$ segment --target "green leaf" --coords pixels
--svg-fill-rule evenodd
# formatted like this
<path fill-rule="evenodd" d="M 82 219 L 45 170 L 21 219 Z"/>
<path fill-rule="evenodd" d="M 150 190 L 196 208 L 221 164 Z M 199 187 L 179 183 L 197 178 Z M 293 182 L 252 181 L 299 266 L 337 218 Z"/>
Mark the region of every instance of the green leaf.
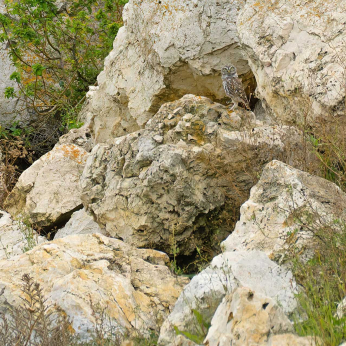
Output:
<path fill-rule="evenodd" d="M 204 326 L 205 328 L 209 329 L 210 325 L 209 323 L 205 322 L 205 321 L 203 317 L 200 312 L 195 309 L 192 309 L 192 311 L 197 320 L 197 321 L 200 326 Z"/>
<path fill-rule="evenodd" d="M 6 87 L 4 94 L 7 99 L 16 97 L 14 88 L 12 87 Z"/>
<path fill-rule="evenodd" d="M 14 72 L 10 75 L 10 80 L 13 80 L 17 82 L 18 83 L 20 83 L 21 79 L 21 77 L 19 72 L 16 71 Z"/>
<path fill-rule="evenodd" d="M 37 63 L 33 65 L 32 68 L 33 71 L 36 76 L 42 76 L 42 74 L 45 69 L 45 67 L 38 63 Z"/>
<path fill-rule="evenodd" d="M 203 343 L 205 336 L 200 336 L 192 334 L 188 332 L 179 330 L 175 325 L 174 328 L 174 329 L 177 335 L 183 335 L 190 340 L 196 343 L 196 344 L 200 344 Z"/>

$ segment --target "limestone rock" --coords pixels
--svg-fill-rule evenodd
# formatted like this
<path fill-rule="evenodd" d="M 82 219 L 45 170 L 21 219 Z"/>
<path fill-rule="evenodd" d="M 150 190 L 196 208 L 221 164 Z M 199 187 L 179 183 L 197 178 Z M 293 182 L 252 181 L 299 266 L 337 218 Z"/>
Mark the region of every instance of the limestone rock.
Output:
<path fill-rule="evenodd" d="M 265 252 L 270 258 L 280 261 L 284 259 L 286 252 L 293 248 L 302 248 L 306 245 L 310 250 L 313 246 L 312 241 L 312 230 L 316 230 L 320 221 L 323 225 L 333 224 L 334 219 L 346 220 L 346 214 L 344 208 L 346 204 L 346 194 L 342 192 L 340 188 L 328 181 L 293 168 L 279 161 L 273 161 L 266 166 L 258 183 L 251 190 L 250 198 L 241 206 L 241 216 L 233 232 L 221 245 L 223 251 L 235 251 L 260 250 Z"/>
<path fill-rule="evenodd" d="M 90 130 L 87 125 L 85 125 L 80 128 L 76 129 L 72 129 L 66 134 L 60 137 L 57 146 L 60 145 L 66 145 L 73 144 L 83 148 L 85 151 L 90 152 L 93 146 L 93 142 L 91 138 Z"/>
<path fill-rule="evenodd" d="M 83 209 L 80 210 L 73 213 L 70 219 L 64 227 L 58 230 L 53 239 L 57 239 L 65 237 L 69 235 L 84 234 L 93 234 L 97 233 L 106 234 L 100 227 L 93 219 L 91 215 L 90 215 Z"/>
<path fill-rule="evenodd" d="M 82 207 L 80 181 L 80 175 L 82 174 L 88 154 L 84 149 L 73 144 L 65 144 L 57 146 L 38 160 L 22 174 L 13 190 L 7 198 L 4 205 L 5 209 L 13 216 L 23 215 L 27 220 L 36 225 L 43 227 L 47 227 L 58 226 L 62 223 L 66 222 L 74 211 Z"/>
<path fill-rule="evenodd" d="M 105 308 L 106 316 L 110 318 L 110 323 L 122 333 L 128 332 L 130 335 L 135 329 L 145 333 L 150 330 L 157 330 L 182 290 L 183 285 L 189 281 L 185 278 L 173 276 L 166 265 L 168 261 L 167 255 L 158 251 L 134 248 L 118 240 L 109 238 L 99 234 L 92 235 L 76 235 L 70 236 L 37 246 L 31 251 L 8 260 L 0 261 L 0 291 L 4 293 L 0 297 L 0 308 L 5 308 L 7 304 L 14 305 L 20 304 L 21 288 L 21 278 L 23 274 L 28 274 L 41 285 L 48 304 L 56 304 L 73 320 L 72 326 L 76 333 L 84 339 L 88 338 L 89 332 L 93 330 L 95 321 L 90 303 L 95 307 Z"/>
<path fill-rule="evenodd" d="M 311 337 L 299 337 L 293 334 L 293 326 L 282 310 L 273 299 L 244 287 L 236 289 L 233 293 L 226 295 L 214 314 L 209 331 L 204 343 L 209 346 L 233 346 L 256 345 L 260 346 L 279 345 L 294 346 L 311 346 L 315 344 Z"/>
<path fill-rule="evenodd" d="M 336 314 L 339 319 L 343 318 L 346 314 L 346 296 L 338 305 L 337 309 Z"/>
<path fill-rule="evenodd" d="M 96 142 L 105 142 L 111 138 L 120 136 L 140 129 L 158 110 L 163 103 L 175 100 L 189 93 L 206 96 L 217 100 L 225 97 L 219 72 L 223 66 L 231 63 L 236 66 L 246 85 L 252 75 L 239 47 L 236 20 L 239 10 L 244 5 L 242 0 L 231 1 L 225 0 L 214 2 L 206 0 L 163 0 L 159 2 L 148 0 L 132 0 L 126 6 L 123 13 L 124 25 L 120 30 L 114 42 L 114 49 L 106 59 L 104 71 L 98 77 L 98 87 L 92 87 L 88 95 L 86 106 L 82 112 L 81 119 L 89 124 Z"/>
<path fill-rule="evenodd" d="M 176 243 L 180 250 L 180 254 L 190 254 L 203 244 L 215 244 L 224 239 L 228 234 L 233 222 L 232 215 L 247 198 L 249 190 L 255 183 L 263 165 L 276 157 L 296 164 L 301 150 L 299 134 L 292 128 L 263 126 L 254 119 L 253 113 L 242 110 L 231 112 L 225 107 L 206 98 L 187 95 L 180 100 L 163 105 L 160 110 L 146 125 L 144 129 L 113 140 L 111 144 L 100 144 L 94 147 L 86 165 L 81 181 L 83 189 L 83 202 L 86 208 L 91 211 L 96 221 L 112 236 L 117 237 L 138 247 L 152 247 L 171 253 L 172 243 Z M 217 239 L 213 238 L 217 229 L 218 234 Z"/>
<path fill-rule="evenodd" d="M 207 323 L 211 321 L 215 311 L 221 302 L 225 295 L 229 294 L 238 287 L 246 287 L 251 290 L 270 298 L 279 303 L 282 308 L 284 313 L 289 314 L 296 308 L 296 303 L 294 295 L 296 292 L 296 284 L 291 272 L 280 267 L 269 259 L 265 253 L 257 251 L 251 251 L 247 252 L 228 252 L 214 258 L 210 266 L 192 279 L 190 283 L 186 286 L 176 303 L 172 312 L 161 327 L 159 345 L 173 346 L 185 344 L 176 339 L 175 325 L 180 330 L 196 335 L 199 327 L 192 310 L 195 309 L 203 316 L 203 320 Z"/>
<path fill-rule="evenodd" d="M 250 0 L 246 4 L 239 15 L 237 25 L 241 43 L 249 60 L 249 64 L 256 78 L 258 98 L 264 99 L 277 118 L 290 121 L 301 121 L 306 117 L 309 124 L 314 124 L 314 119 L 321 117 L 344 115 L 345 107 L 345 71 L 343 62 L 346 58 L 346 3 L 341 0 L 319 0 L 308 2 L 300 0 L 288 1 L 284 0 L 261 2 Z"/>
<path fill-rule="evenodd" d="M 12 257 L 22 253 L 41 243 L 47 241 L 45 237 L 40 236 L 32 229 L 26 225 L 22 222 L 12 220 L 11 216 L 7 213 L 3 211 L 0 211 L 0 260 Z"/>

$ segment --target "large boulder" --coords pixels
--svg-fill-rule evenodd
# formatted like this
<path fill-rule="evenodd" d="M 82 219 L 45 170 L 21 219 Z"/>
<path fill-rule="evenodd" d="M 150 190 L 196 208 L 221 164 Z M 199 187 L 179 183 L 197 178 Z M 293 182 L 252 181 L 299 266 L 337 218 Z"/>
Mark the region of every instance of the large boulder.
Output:
<path fill-rule="evenodd" d="M 12 257 L 23 253 L 32 249 L 36 245 L 46 241 L 44 237 L 38 235 L 29 225 L 24 222 L 20 221 L 14 221 L 9 214 L 5 212 L 0 210 L 0 260 Z"/>
<path fill-rule="evenodd" d="M 100 144 L 94 147 L 88 160 L 81 180 L 84 204 L 93 215 L 95 219 L 110 235 L 121 239 L 138 247 L 154 247 L 172 254 L 172 246 L 176 245 L 180 250 L 180 254 L 189 255 L 198 247 L 208 244 L 215 248 L 228 234 L 236 219 L 239 206 L 246 200 L 249 190 L 255 183 L 263 165 L 276 157 L 297 164 L 301 153 L 300 136 L 293 128 L 264 126 L 253 118 L 253 113 L 242 110 L 231 112 L 225 107 L 206 98 L 187 95 L 180 100 L 163 105 L 159 112 L 148 122 L 144 129 L 113 140 L 111 144 Z"/>
<path fill-rule="evenodd" d="M 228 252 L 214 258 L 209 267 L 194 277 L 191 281 L 184 289 L 176 303 L 173 310 L 164 323 L 161 328 L 159 340 L 159 345 L 166 346 L 178 346 L 180 341 L 176 331 L 177 330 L 193 335 L 200 334 L 200 327 L 193 310 L 198 311 L 204 322 L 209 323 L 212 319 L 217 308 L 220 304 L 225 296 L 231 294 L 237 287 L 246 287 L 253 291 L 270 298 L 279 303 L 282 309 L 285 314 L 290 314 L 295 310 L 296 306 L 295 295 L 297 287 L 291 271 L 282 268 L 270 260 L 265 253 L 258 251 L 250 251 L 248 252 Z"/>
<path fill-rule="evenodd" d="M 253 291 L 248 288 L 240 287 L 230 294 L 226 295 L 214 314 L 209 331 L 204 343 L 209 346 L 242 346 L 246 345 L 267 346 L 315 346 L 314 337 L 300 337 L 293 334 L 294 330 L 293 326 L 275 300 Z"/>
<path fill-rule="evenodd" d="M 6 306 L 17 306 L 21 304 L 23 295 L 21 278 L 23 274 L 28 274 L 41 286 L 47 305 L 56 304 L 68 317 L 72 322 L 72 328 L 82 339 L 86 339 L 94 329 L 96 314 L 104 310 L 104 321 L 116 328 L 120 334 L 130 334 L 135 331 L 146 334 L 151 330 L 157 331 L 181 292 L 188 279 L 174 276 L 166 265 L 169 259 L 165 254 L 153 250 L 139 249 L 134 248 L 118 240 L 109 238 L 99 234 L 92 235 L 74 235 L 43 244 L 24 254 L 0 262 L 0 309 L 6 311 Z"/>
<path fill-rule="evenodd" d="M 126 5 L 123 13 L 124 25 L 120 30 L 114 42 L 114 49 L 106 59 L 104 71 L 98 77 L 98 87 L 92 87 L 89 93 L 86 106 L 82 112 L 81 118 L 90 124 L 93 135 L 97 142 L 104 142 L 113 137 L 117 137 L 140 129 L 158 110 L 163 103 L 177 99 L 188 93 L 207 96 L 213 99 L 221 99 L 225 97 L 219 72 L 223 66 L 232 63 L 237 67 L 239 74 L 243 76 L 245 85 L 252 79 L 252 75 L 239 47 L 236 21 L 239 10 L 242 6 L 242 1 L 234 1 L 224 0 L 213 2 L 206 0 L 164 0 L 160 1 L 144 0 L 132 0 Z"/>
<path fill-rule="evenodd" d="M 223 251 L 237 251 L 260 250 L 265 252 L 271 258 L 279 262 L 284 260 L 291 251 L 307 249 L 303 253 L 309 254 L 313 248 L 314 232 L 327 225 L 333 225 L 336 219 L 346 221 L 346 194 L 336 185 L 322 178 L 308 174 L 278 161 L 273 161 L 266 166 L 257 185 L 252 188 L 249 200 L 244 203 L 241 208 L 241 216 L 233 232 L 221 245 Z"/>
<path fill-rule="evenodd" d="M 242 46 L 249 60 L 249 64 L 256 78 L 258 97 L 264 100 L 277 118 L 290 121 L 308 122 L 314 125 L 314 119 L 334 115 L 345 116 L 345 69 L 344 62 L 346 58 L 346 2 L 341 0 L 317 0 L 308 2 L 301 0 L 279 0 L 274 2 L 250 0 L 245 5 L 238 18 L 237 26 Z"/>
<path fill-rule="evenodd" d="M 28 221 L 40 227 L 48 227 L 46 228 L 58 227 L 65 223 L 70 217 L 73 212 L 82 208 L 80 181 L 80 177 L 84 168 L 88 154 L 83 148 L 73 144 L 62 144 L 54 147 L 54 149 L 43 156 L 25 171 L 23 172 L 13 190 L 7 198 L 4 204 L 4 208 L 13 216 L 17 217 L 22 216 Z"/>

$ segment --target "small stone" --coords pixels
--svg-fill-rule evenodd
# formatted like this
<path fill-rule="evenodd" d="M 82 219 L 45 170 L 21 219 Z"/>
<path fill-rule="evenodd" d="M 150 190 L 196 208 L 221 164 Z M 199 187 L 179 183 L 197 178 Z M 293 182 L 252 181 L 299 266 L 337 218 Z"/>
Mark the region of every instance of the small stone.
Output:
<path fill-rule="evenodd" d="M 163 143 L 164 138 L 160 135 L 155 135 L 153 138 L 155 142 L 159 143 L 159 144 Z"/>

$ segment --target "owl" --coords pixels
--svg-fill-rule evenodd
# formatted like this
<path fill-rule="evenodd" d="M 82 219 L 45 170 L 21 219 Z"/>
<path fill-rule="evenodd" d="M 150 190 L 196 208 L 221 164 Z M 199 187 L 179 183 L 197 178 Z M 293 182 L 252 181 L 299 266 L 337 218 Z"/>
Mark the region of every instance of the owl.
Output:
<path fill-rule="evenodd" d="M 234 105 L 231 109 L 233 110 L 238 107 L 238 103 L 242 103 L 249 111 L 250 109 L 248 100 L 241 81 L 238 76 L 236 69 L 233 65 L 229 65 L 231 66 L 226 66 L 221 69 L 221 72 L 224 89 L 227 96 L 230 97 Z"/>

